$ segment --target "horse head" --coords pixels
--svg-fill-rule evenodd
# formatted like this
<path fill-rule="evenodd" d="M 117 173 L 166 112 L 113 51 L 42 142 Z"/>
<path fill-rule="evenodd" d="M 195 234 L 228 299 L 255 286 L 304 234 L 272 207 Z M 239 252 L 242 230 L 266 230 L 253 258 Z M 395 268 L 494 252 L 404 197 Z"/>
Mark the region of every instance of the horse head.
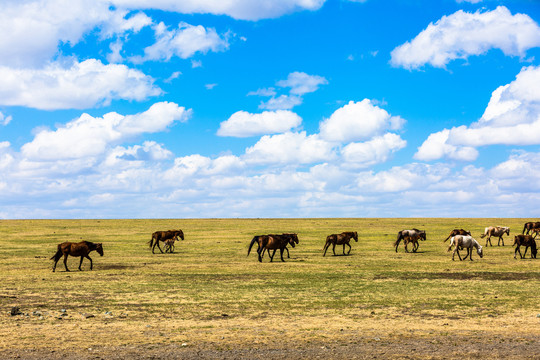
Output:
<path fill-rule="evenodd" d="M 421 240 L 426 240 L 426 232 L 423 230 L 419 232 L 419 236 Z"/>
<path fill-rule="evenodd" d="M 358 235 L 356 231 L 354 232 L 353 233 L 353 238 L 357 243 L 358 241 Z"/>
<path fill-rule="evenodd" d="M 482 246 L 479 245 L 477 249 L 477 252 L 481 259 L 482 257 L 483 259 L 483 250 Z"/>
<path fill-rule="evenodd" d="M 105 255 L 104 254 L 103 250 L 102 243 L 97 243 L 96 246 L 96 250 L 100 255 L 101 256 Z"/>
<path fill-rule="evenodd" d="M 510 229 L 511 228 L 507 227 L 505 229 L 504 227 L 504 231 L 509 237 L 510 233 Z"/>
<path fill-rule="evenodd" d="M 177 232 L 176 230 L 176 236 L 178 236 L 182 239 L 180 240 L 184 240 L 184 235 L 182 230 L 178 230 Z"/>

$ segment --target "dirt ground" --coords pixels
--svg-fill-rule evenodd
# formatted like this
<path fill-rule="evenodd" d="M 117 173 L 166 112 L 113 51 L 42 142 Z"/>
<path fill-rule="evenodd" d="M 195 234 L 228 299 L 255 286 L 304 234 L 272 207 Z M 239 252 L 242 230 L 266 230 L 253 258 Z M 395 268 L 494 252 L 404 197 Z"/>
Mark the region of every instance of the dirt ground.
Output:
<path fill-rule="evenodd" d="M 405 339 L 397 341 L 386 341 L 382 339 L 360 339 L 355 343 L 310 344 L 304 347 L 296 347 L 292 344 L 282 344 L 276 343 L 273 347 L 224 349 L 215 348 L 193 348 L 179 344 L 155 345 L 139 345 L 116 347 L 99 347 L 76 350 L 67 352 L 42 349 L 10 350 L 0 351 L 0 358 L 7 359 L 140 359 L 324 359 L 486 359 L 540 359 L 540 341 L 537 337 L 525 338 L 521 337 L 517 338 L 508 337 L 481 341 L 474 340 L 467 337 L 453 336 L 451 337 L 435 337 L 419 339 Z"/>

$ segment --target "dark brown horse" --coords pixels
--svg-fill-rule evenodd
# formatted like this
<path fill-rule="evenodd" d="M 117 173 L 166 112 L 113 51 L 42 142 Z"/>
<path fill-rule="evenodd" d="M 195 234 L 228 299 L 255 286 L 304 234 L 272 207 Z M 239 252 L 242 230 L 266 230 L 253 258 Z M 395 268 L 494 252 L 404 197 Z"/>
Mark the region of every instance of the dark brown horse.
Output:
<path fill-rule="evenodd" d="M 522 233 L 528 235 L 530 231 L 534 230 L 535 229 L 540 229 L 540 222 L 528 222 L 524 224 L 524 227 Z"/>
<path fill-rule="evenodd" d="M 248 252 L 248 256 L 255 242 L 259 243 L 258 244 L 258 250 L 257 248 L 258 258 L 259 262 L 262 262 L 262 256 L 267 249 L 272 263 L 276 250 L 280 250 L 281 259 L 284 263 L 283 254 L 284 250 L 289 244 L 294 248 L 295 244 L 299 242 L 296 234 L 284 234 L 282 235 L 265 235 L 255 236 L 252 240 L 249 247 Z M 270 254 L 270 250 L 274 250 L 271 256 Z"/>
<path fill-rule="evenodd" d="M 349 255 L 352 248 L 350 244 L 350 240 L 353 239 L 358 243 L 358 236 L 357 232 L 344 232 L 340 234 L 332 234 L 327 236 L 325 244 L 323 248 L 324 251 L 323 256 L 325 256 L 327 250 L 332 243 L 333 247 L 333 253 L 336 257 L 335 249 L 336 245 L 343 245 L 343 255 Z M 347 254 L 345 254 L 345 244 L 349 247 Z"/>
<path fill-rule="evenodd" d="M 50 259 L 54 261 L 53 272 L 55 272 L 56 267 L 57 263 L 62 256 L 64 256 L 64 264 L 66 271 L 70 271 L 67 266 L 67 259 L 69 255 L 76 257 L 81 257 L 80 262 L 78 269 L 82 271 L 81 267 L 83 260 L 85 257 L 90 260 L 90 271 L 93 267 L 92 259 L 88 256 L 90 252 L 95 250 L 103 257 L 103 252 L 102 243 L 94 243 L 87 241 L 83 241 L 78 243 L 66 242 L 62 243 L 57 246 L 57 251 L 55 255 Z"/>
<path fill-rule="evenodd" d="M 533 236 L 529 235 L 518 234 L 515 237 L 513 246 L 516 245 L 515 253 L 514 257 L 516 260 L 516 256 L 518 252 L 519 253 L 522 260 L 524 258 L 529 247 L 531 248 L 531 258 L 536 258 L 537 254 L 537 248 L 535 240 Z M 525 246 L 525 251 L 523 255 L 521 253 L 520 248 L 521 246 Z"/>
<path fill-rule="evenodd" d="M 296 233 L 284 233 L 280 235 L 273 234 L 265 235 L 257 235 L 253 238 L 249 248 L 248 251 L 248 257 L 249 255 L 252 247 L 254 243 L 258 243 L 257 253 L 260 253 L 262 259 L 263 256 L 264 258 L 264 254 L 266 250 L 267 249 L 261 249 L 261 246 L 259 242 L 259 237 L 264 236 L 280 236 L 288 238 L 290 238 L 297 244 L 300 242 Z M 287 246 L 283 249 L 287 251 L 287 258 L 290 258 L 290 255 L 289 250 Z"/>
<path fill-rule="evenodd" d="M 453 237 L 457 235 L 465 235 L 472 236 L 470 232 L 463 229 L 453 229 L 450 234 L 444 241 L 444 242 L 448 241 L 451 237 Z"/>
<path fill-rule="evenodd" d="M 182 230 L 168 230 L 166 231 L 157 231 L 152 234 L 152 238 L 149 242 L 149 247 L 153 248 L 152 249 L 152 253 L 154 254 L 154 250 L 156 246 L 157 246 L 159 250 L 163 253 L 163 251 L 159 245 L 160 240 L 161 241 L 165 242 L 169 239 L 176 239 L 181 238 L 179 239 L 184 240 L 184 235 Z"/>
<path fill-rule="evenodd" d="M 410 230 L 405 230 L 399 231 L 396 241 L 394 243 L 395 250 L 397 253 L 399 244 L 402 240 L 404 241 L 405 251 L 409 253 L 407 246 L 409 242 L 413 243 L 413 252 L 416 252 L 419 246 L 418 240 L 426 240 L 426 232 L 423 230 L 419 230 L 414 228 Z"/>

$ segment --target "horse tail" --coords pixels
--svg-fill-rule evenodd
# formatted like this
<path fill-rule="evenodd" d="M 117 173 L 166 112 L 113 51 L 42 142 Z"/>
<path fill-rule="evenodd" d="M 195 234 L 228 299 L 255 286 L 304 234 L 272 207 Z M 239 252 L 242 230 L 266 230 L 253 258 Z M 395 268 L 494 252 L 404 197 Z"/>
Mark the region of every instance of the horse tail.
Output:
<path fill-rule="evenodd" d="M 49 259 L 51 260 L 58 261 L 62 256 L 61 246 L 59 244 L 57 250 L 57 252 Z"/>
<path fill-rule="evenodd" d="M 442 242 L 444 242 L 448 241 L 451 237 L 451 235 L 450 235 Z"/>
<path fill-rule="evenodd" d="M 251 250 L 253 246 L 257 241 L 259 237 L 260 236 L 254 236 L 254 238 L 252 240 L 248 249 L 248 251 L 247 255 L 249 256 Z"/>
<path fill-rule="evenodd" d="M 329 242 L 331 242 L 333 235 L 328 235 L 326 239 L 325 245 L 324 245 L 322 250 L 324 250 L 326 246 Z"/>
<path fill-rule="evenodd" d="M 398 236 L 394 244 L 394 248 L 395 246 L 397 249 L 397 247 L 401 241 L 401 240 L 403 237 L 401 230 L 399 233 L 398 231 Z"/>
<path fill-rule="evenodd" d="M 456 238 L 452 237 L 450 242 L 450 246 L 448 247 L 447 252 L 450 252 L 452 247 L 454 244 L 455 239 Z"/>
<path fill-rule="evenodd" d="M 482 238 L 484 238 L 487 234 L 488 232 L 487 228 L 482 235 L 479 236 Z"/>

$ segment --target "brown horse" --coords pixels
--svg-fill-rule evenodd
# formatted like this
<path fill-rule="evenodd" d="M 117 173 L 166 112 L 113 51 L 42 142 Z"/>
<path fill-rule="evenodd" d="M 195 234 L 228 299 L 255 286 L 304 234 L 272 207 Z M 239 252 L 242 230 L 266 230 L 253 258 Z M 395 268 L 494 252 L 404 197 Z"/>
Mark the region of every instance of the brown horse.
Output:
<path fill-rule="evenodd" d="M 526 235 L 520 234 L 515 236 L 514 240 L 514 244 L 512 246 L 516 245 L 516 246 L 514 258 L 515 260 L 516 258 L 517 253 L 519 253 L 522 260 L 524 258 L 529 247 L 531 247 L 531 258 L 536 258 L 537 254 L 537 249 L 536 242 L 533 236 L 529 235 Z M 521 253 L 520 248 L 521 246 L 525 246 L 525 251 L 523 255 Z"/>
<path fill-rule="evenodd" d="M 493 227 L 494 226 L 490 226 L 485 228 L 484 234 L 481 235 L 481 238 L 488 237 L 485 246 L 487 246 L 488 242 L 492 247 L 491 238 L 492 236 L 497 237 L 499 238 L 498 242 L 498 246 L 500 246 L 501 241 L 502 242 L 502 246 L 504 246 L 504 241 L 503 236 L 505 233 L 509 236 L 510 232 L 510 228 L 508 227 L 503 227 L 499 226 Z"/>
<path fill-rule="evenodd" d="M 261 249 L 261 246 L 259 242 L 259 237 L 264 236 L 268 236 L 266 235 L 256 235 L 252 240 L 252 241 L 248 250 L 248 257 L 249 255 L 252 247 L 254 243 L 258 243 L 257 253 L 260 253 L 262 259 L 263 256 L 264 258 L 264 254 L 266 250 L 267 249 Z M 284 233 L 280 235 L 272 234 L 267 235 L 270 236 L 280 236 L 288 238 L 290 238 L 297 244 L 300 242 L 296 233 Z M 287 246 L 283 249 L 287 251 L 287 258 L 290 258 L 290 255 L 289 250 Z"/>
<path fill-rule="evenodd" d="M 159 245 L 160 240 L 161 241 L 166 242 L 166 240 L 171 239 L 176 239 L 181 238 L 179 239 L 184 240 L 184 235 L 182 230 L 169 230 L 165 231 L 157 231 L 152 234 L 152 237 L 150 241 L 149 240 L 149 245 L 152 249 L 152 253 L 154 254 L 154 250 L 156 246 L 157 246 L 159 250 L 163 253 L 163 251 Z"/>
<path fill-rule="evenodd" d="M 448 241 L 451 237 L 453 237 L 457 235 L 466 235 L 471 236 L 471 235 L 470 231 L 467 231 L 463 229 L 453 229 L 450 234 L 444 241 L 444 242 Z"/>
<path fill-rule="evenodd" d="M 409 242 L 413 243 L 413 252 L 416 252 L 419 246 L 418 240 L 426 240 L 426 232 L 423 230 L 419 230 L 415 228 L 411 230 L 403 230 L 398 232 L 397 239 L 394 244 L 395 250 L 397 253 L 399 244 L 402 240 L 404 241 L 405 251 L 409 253 L 407 246 Z"/>
<path fill-rule="evenodd" d="M 90 260 L 90 270 L 94 269 L 92 260 L 89 256 L 90 252 L 95 250 L 103 257 L 103 250 L 102 243 L 94 243 L 87 241 L 83 241 L 78 243 L 66 242 L 62 243 L 57 246 L 57 251 L 55 255 L 50 259 L 54 261 L 53 272 L 55 272 L 56 267 L 57 263 L 62 256 L 64 256 L 64 264 L 66 271 L 70 271 L 67 266 L 67 259 L 69 255 L 76 257 L 81 257 L 80 262 L 78 269 L 82 271 L 81 267 L 83 260 L 85 257 Z"/>
<path fill-rule="evenodd" d="M 528 222 L 524 224 L 524 227 L 522 233 L 528 235 L 530 231 L 534 231 L 536 229 L 540 229 L 540 222 Z"/>
<path fill-rule="evenodd" d="M 295 233 L 294 236 L 288 235 L 266 235 L 256 236 L 253 238 L 248 250 L 248 256 L 255 242 L 259 243 L 258 244 L 258 250 L 257 248 L 259 262 L 262 262 L 262 256 L 267 249 L 272 263 L 276 250 L 279 249 L 282 262 L 284 262 L 283 255 L 284 250 L 289 244 L 294 248 L 296 243 L 298 243 L 298 239 Z M 270 250 L 274 250 L 271 256 L 270 254 Z"/>
<path fill-rule="evenodd" d="M 344 232 L 340 234 L 332 234 L 327 236 L 325 245 L 323 248 L 324 251 L 323 256 L 325 256 L 327 250 L 332 243 L 333 247 L 333 253 L 336 257 L 335 249 L 336 245 L 343 245 L 343 255 L 349 255 L 352 248 L 350 244 L 350 240 L 353 239 L 358 243 L 358 236 L 357 232 Z M 349 247 L 347 254 L 345 254 L 345 244 Z"/>

